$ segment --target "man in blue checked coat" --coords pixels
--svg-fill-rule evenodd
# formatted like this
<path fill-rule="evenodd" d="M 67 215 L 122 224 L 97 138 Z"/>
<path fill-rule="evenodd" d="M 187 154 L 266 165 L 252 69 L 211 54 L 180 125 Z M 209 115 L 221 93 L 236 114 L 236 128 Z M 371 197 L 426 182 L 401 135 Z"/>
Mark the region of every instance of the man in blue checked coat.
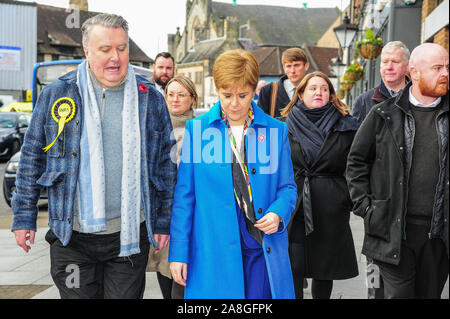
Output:
<path fill-rule="evenodd" d="M 122 17 L 110 14 L 100 14 L 86 21 L 82 26 L 83 46 L 87 59 L 74 71 L 67 74 L 45 88 L 39 98 L 23 145 L 12 203 L 14 218 L 12 229 L 18 245 L 28 252 L 30 248 L 27 241 L 33 244 L 36 230 L 37 203 L 42 185 L 48 189 L 49 230 L 45 238 L 50 245 L 51 274 L 62 298 L 142 298 L 145 287 L 145 272 L 150 244 L 159 249 L 167 246 L 174 186 L 176 178 L 176 164 L 170 159 L 170 151 L 175 144 L 170 138 L 172 127 L 169 114 L 163 96 L 129 66 L 128 25 Z M 72 275 L 79 272 L 79 278 Z"/>

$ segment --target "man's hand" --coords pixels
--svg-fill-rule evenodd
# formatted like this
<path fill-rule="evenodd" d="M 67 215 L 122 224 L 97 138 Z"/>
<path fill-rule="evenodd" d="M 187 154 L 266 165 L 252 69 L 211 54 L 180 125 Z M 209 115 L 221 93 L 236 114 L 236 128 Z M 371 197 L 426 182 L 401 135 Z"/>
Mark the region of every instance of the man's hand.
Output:
<path fill-rule="evenodd" d="M 27 241 L 31 242 L 30 243 L 30 244 L 34 244 L 35 234 L 36 232 L 32 230 L 16 230 L 12 232 L 14 232 L 16 240 L 18 246 L 22 247 L 27 253 L 31 248 L 32 247 L 27 245 Z"/>
<path fill-rule="evenodd" d="M 160 247 L 155 249 L 155 253 L 159 253 L 158 252 L 166 247 L 169 241 L 170 237 L 170 235 L 156 234 L 154 236 L 155 241 L 158 243 L 159 246 Z"/>
<path fill-rule="evenodd" d="M 272 212 L 270 212 L 256 222 L 254 226 L 268 235 L 272 234 L 278 231 L 279 224 L 281 220 L 280 216 Z"/>
<path fill-rule="evenodd" d="M 186 286 L 187 271 L 187 265 L 186 263 L 176 262 L 170 262 L 170 269 L 173 280 L 179 284 L 183 286 Z"/>

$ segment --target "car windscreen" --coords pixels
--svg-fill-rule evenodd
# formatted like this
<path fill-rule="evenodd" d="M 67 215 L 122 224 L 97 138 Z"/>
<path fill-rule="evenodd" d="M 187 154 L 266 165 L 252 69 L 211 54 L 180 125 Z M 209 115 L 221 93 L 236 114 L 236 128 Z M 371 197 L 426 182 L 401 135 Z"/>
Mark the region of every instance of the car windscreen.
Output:
<path fill-rule="evenodd" d="M 37 79 L 38 84 L 45 85 L 47 85 L 51 83 L 67 73 L 72 71 L 76 69 L 78 65 L 79 64 L 75 64 L 71 63 L 69 64 L 55 64 L 46 66 L 42 66 L 38 68 L 36 77 Z"/>
<path fill-rule="evenodd" d="M 16 117 L 13 115 L 11 115 L 1 114 L 0 119 L 0 128 L 13 128 L 15 125 Z"/>
<path fill-rule="evenodd" d="M 36 100 L 40 93 L 45 86 L 53 82 L 65 74 L 74 70 L 78 67 L 78 63 L 65 63 L 63 64 L 58 64 L 44 65 L 39 67 L 36 72 L 35 83 L 35 92 L 33 92 L 34 98 Z"/>

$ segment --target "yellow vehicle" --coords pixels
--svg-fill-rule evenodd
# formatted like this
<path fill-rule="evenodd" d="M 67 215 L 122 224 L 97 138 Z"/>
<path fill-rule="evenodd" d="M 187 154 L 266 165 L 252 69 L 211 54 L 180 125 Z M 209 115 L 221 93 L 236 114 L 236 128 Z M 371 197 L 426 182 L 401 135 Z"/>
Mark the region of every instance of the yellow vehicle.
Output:
<path fill-rule="evenodd" d="M 6 106 L 0 108 L 0 112 L 22 112 L 31 113 L 32 111 L 32 102 L 14 102 Z"/>

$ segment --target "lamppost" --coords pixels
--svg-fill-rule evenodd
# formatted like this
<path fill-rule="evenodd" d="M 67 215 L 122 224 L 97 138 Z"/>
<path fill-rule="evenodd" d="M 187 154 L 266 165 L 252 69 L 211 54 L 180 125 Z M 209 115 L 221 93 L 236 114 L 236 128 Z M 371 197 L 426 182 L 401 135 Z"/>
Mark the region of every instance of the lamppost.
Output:
<path fill-rule="evenodd" d="M 350 65 L 350 57 L 349 48 L 355 36 L 358 31 L 358 26 L 350 23 L 350 19 L 347 14 L 346 14 L 341 25 L 337 26 L 333 30 L 339 43 L 340 48 L 345 50 L 347 58 L 347 65 Z M 346 94 L 346 103 L 348 103 L 348 94 Z"/>

